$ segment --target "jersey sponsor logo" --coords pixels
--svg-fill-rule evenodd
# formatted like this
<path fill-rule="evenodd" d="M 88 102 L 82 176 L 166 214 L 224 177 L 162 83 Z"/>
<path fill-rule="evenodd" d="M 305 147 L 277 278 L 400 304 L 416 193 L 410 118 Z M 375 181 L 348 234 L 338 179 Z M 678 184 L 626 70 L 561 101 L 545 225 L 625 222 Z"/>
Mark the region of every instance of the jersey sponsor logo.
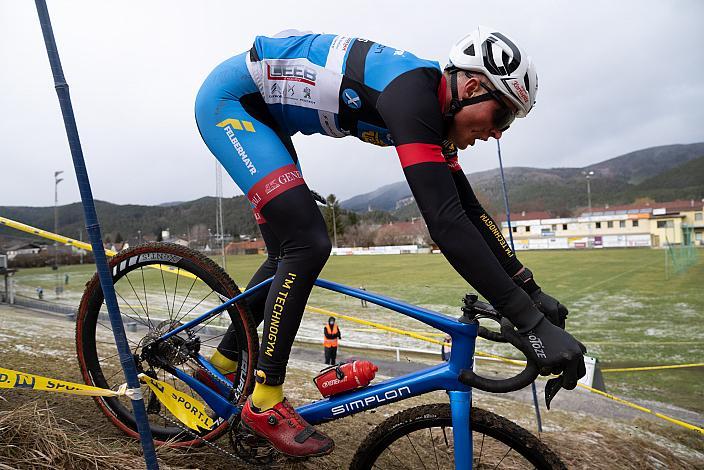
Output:
<path fill-rule="evenodd" d="M 273 198 L 284 192 L 297 186 L 305 184 L 302 174 L 294 164 L 290 164 L 275 170 L 259 181 L 248 191 L 247 196 L 256 212 Z"/>
<path fill-rule="evenodd" d="M 362 105 L 361 99 L 357 93 L 353 89 L 348 88 L 343 90 L 342 94 L 343 102 L 349 107 L 353 109 L 360 109 Z"/>
<path fill-rule="evenodd" d="M 493 221 L 490 216 L 484 213 L 480 217 L 480 219 L 490 231 L 494 236 L 499 244 L 505 252 L 508 257 L 513 257 L 514 254 L 511 248 L 506 241 L 500 230 Z"/>
<path fill-rule="evenodd" d="M 235 135 L 234 131 L 231 124 L 228 124 L 223 128 L 225 133 L 235 149 L 240 158 L 242 162 L 245 166 L 250 174 L 253 175 L 257 172 L 256 168 L 248 156 L 244 148 Z M 253 127 L 252 130 L 253 133 Z"/>
<path fill-rule="evenodd" d="M 321 126 L 326 134 L 333 137 L 337 138 L 341 138 L 349 135 L 349 132 L 339 129 L 335 123 L 335 118 L 333 113 L 327 111 L 319 110 L 319 119 Z"/>
<path fill-rule="evenodd" d="M 387 47 L 386 45 L 376 43 L 374 46 L 374 48 L 372 51 L 372 53 L 379 54 L 383 52 Z"/>
<path fill-rule="evenodd" d="M 314 86 L 316 85 L 317 71 L 304 65 L 286 64 L 267 64 L 267 80 L 284 80 L 302 82 Z"/>
<path fill-rule="evenodd" d="M 224 127 L 230 125 L 233 129 L 238 130 L 244 130 L 248 132 L 256 132 L 252 122 L 243 120 L 241 121 L 237 119 L 227 119 L 215 124 L 219 127 Z"/>
<path fill-rule="evenodd" d="M 272 193 L 274 191 L 280 187 L 280 184 L 275 180 L 273 180 L 265 184 L 265 193 L 268 194 Z"/>
<path fill-rule="evenodd" d="M 248 69 L 262 96 L 267 104 L 282 104 L 286 106 L 296 106 L 334 113 L 339 112 L 340 102 L 339 94 L 342 77 L 339 73 L 333 73 L 305 58 L 294 58 L 288 59 L 270 58 L 255 62 L 247 61 Z M 309 126 L 313 123 L 302 123 Z"/>
<path fill-rule="evenodd" d="M 325 68 L 337 74 L 341 74 L 344 63 L 344 59 L 350 46 L 353 42 L 354 38 L 342 36 L 335 36 L 331 43 L 327 58 L 326 59 Z"/>
<path fill-rule="evenodd" d="M 379 146 L 386 146 L 395 145 L 391 134 L 388 129 L 359 120 L 357 124 L 357 137 L 361 140 L 368 143 Z"/>
<path fill-rule="evenodd" d="M 452 172 L 459 171 L 461 171 L 461 167 L 458 161 L 457 157 L 453 157 L 446 160 L 449 168 Z"/>
<path fill-rule="evenodd" d="M 369 130 L 361 132 L 360 136 L 360 140 L 374 145 L 381 146 L 386 146 L 393 145 L 393 141 L 389 133 L 384 134 L 377 131 Z"/>

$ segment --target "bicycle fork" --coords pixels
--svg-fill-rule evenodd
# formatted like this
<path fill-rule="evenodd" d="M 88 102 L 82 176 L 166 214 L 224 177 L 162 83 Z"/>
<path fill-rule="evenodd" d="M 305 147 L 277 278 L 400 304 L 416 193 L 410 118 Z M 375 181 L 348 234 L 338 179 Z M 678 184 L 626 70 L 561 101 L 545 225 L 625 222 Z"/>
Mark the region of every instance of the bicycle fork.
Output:
<path fill-rule="evenodd" d="M 454 444 L 454 457 L 456 470 L 464 470 L 471 469 L 473 464 L 473 452 L 472 433 L 470 421 L 471 399 L 471 391 L 449 391 L 448 394 L 450 399 Z"/>

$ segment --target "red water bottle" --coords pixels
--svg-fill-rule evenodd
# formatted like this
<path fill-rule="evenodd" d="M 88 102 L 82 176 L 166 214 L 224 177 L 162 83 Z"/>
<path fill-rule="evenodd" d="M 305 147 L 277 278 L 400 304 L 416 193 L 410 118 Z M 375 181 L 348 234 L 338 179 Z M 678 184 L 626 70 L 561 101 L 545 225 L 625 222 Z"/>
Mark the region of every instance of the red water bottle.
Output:
<path fill-rule="evenodd" d="M 354 362 L 341 363 L 323 370 L 313 380 L 323 397 L 327 397 L 351 390 L 367 386 L 374 378 L 378 367 L 369 361 L 352 361 Z"/>

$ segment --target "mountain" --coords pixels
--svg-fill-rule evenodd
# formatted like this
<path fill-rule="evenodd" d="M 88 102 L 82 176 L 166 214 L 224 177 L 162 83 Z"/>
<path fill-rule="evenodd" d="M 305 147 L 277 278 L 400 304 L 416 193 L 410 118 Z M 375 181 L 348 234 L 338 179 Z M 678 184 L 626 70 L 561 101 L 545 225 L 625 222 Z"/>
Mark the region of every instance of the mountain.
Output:
<path fill-rule="evenodd" d="M 504 170 L 512 210 L 545 210 L 557 215 L 570 215 L 577 207 L 587 207 L 587 197 L 585 173 L 591 171 L 595 173 L 590 182 L 593 206 L 608 204 L 627 203 L 638 197 L 650 197 L 660 200 L 686 198 L 701 198 L 704 194 L 704 178 L 701 160 L 704 155 L 704 142 L 684 145 L 670 145 L 643 149 L 582 168 L 565 168 L 545 169 L 525 167 L 509 167 Z M 356 196 L 341 203 L 342 208 L 361 212 L 370 209 L 392 211 L 395 216 L 403 219 L 419 216 L 416 204 L 405 204 L 411 195 L 409 185 L 404 181 L 387 185 L 372 192 Z M 494 214 L 501 213 L 504 207 L 499 170 L 495 169 L 467 175 L 479 199 L 487 210 Z"/>
<path fill-rule="evenodd" d="M 585 170 L 590 170 L 605 176 L 617 176 L 625 179 L 632 184 L 636 184 L 668 170 L 684 164 L 693 159 L 704 156 L 704 142 L 700 143 L 672 145 L 653 147 L 636 151 L 586 167 Z"/>
<path fill-rule="evenodd" d="M 143 238 L 154 239 L 165 229 L 169 229 L 173 236 L 196 239 L 207 239 L 209 227 L 215 229 L 216 199 L 212 197 L 205 197 L 193 201 L 155 206 L 127 205 L 118 205 L 96 200 L 96 207 L 104 238 L 109 236 L 114 242 L 118 234 L 124 239 L 134 239 L 140 231 Z M 244 196 L 223 199 L 223 208 L 225 232 L 232 234 L 258 234 L 256 223 L 252 215 L 249 203 Z M 28 207 L 10 206 L 0 208 L 1 216 L 54 232 L 54 207 Z M 87 240 L 81 202 L 59 207 L 59 232 L 66 236 L 79 238 L 82 230 L 83 240 Z M 29 236 L 6 227 L 0 227 L 0 235 L 16 239 L 25 239 Z"/>
<path fill-rule="evenodd" d="M 504 169 L 512 211 L 547 211 L 557 216 L 568 216 L 587 205 L 585 172 L 592 171 L 596 174 L 590 180 L 593 207 L 633 202 L 637 198 L 648 197 L 658 201 L 681 199 L 700 199 L 704 197 L 704 144 L 672 145 L 643 149 L 582 168 L 563 168 L 545 169 L 525 167 L 511 167 Z M 210 196 L 192 201 L 167 203 L 158 206 L 118 205 L 96 200 L 97 209 L 103 235 L 114 241 L 119 237 L 134 242 L 140 233 L 144 239 L 154 239 L 167 227 L 173 236 L 203 241 L 208 239 L 208 227 L 214 232 L 216 207 L 216 199 Z M 420 215 L 407 183 L 403 181 L 386 185 L 372 192 L 356 196 L 341 203 L 341 216 L 349 217 L 345 210 L 359 212 L 354 219 L 365 223 L 382 224 L 392 220 L 407 220 Z M 504 208 L 499 171 L 495 169 L 467 175 L 484 209 L 494 215 L 503 213 Z M 249 203 L 244 196 L 223 199 L 225 233 L 259 236 Z M 0 215 L 53 232 L 54 207 L 0 207 Z M 59 206 L 59 233 L 78 238 L 81 231 L 86 239 L 81 203 Z M 21 241 L 36 240 L 33 236 L 0 226 L 0 244 L 6 245 Z"/>

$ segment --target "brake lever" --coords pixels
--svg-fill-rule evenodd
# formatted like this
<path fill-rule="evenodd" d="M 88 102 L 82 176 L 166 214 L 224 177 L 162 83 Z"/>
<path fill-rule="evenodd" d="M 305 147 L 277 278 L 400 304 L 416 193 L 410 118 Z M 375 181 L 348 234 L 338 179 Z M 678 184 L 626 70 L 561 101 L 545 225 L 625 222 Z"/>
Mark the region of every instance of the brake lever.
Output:
<path fill-rule="evenodd" d="M 563 377 L 561 374 L 560 376 L 547 380 L 545 387 L 545 400 L 547 409 L 550 410 L 550 404 L 552 400 L 556 395 L 562 387 L 563 381 Z"/>

